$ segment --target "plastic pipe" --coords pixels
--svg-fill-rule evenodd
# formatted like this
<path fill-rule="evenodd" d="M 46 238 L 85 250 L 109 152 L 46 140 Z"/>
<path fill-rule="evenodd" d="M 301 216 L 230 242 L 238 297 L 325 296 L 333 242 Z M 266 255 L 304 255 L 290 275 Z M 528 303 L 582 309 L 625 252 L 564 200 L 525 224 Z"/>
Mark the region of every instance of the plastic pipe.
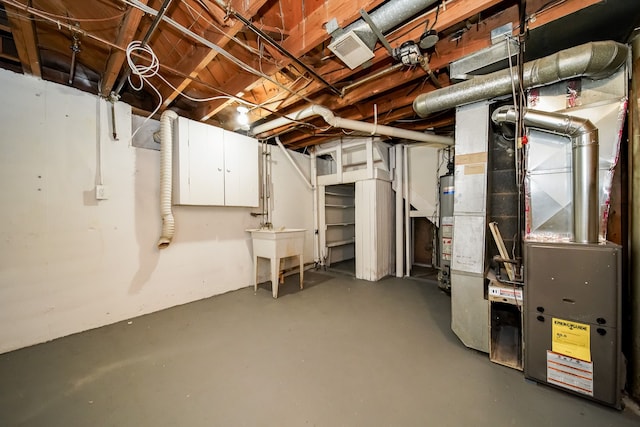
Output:
<path fill-rule="evenodd" d="M 443 136 L 425 133 L 371 123 L 341 118 L 336 116 L 328 109 L 319 105 L 312 105 L 288 115 L 257 126 L 252 129 L 252 134 L 257 135 L 284 126 L 291 123 L 315 116 L 321 116 L 326 123 L 335 128 L 339 128 L 352 130 L 367 133 L 371 135 L 380 135 L 421 142 L 449 146 L 454 145 L 454 138 Z"/>
<path fill-rule="evenodd" d="M 160 132 L 161 144 L 160 167 L 160 211 L 162 219 L 162 230 L 160 238 L 157 244 L 159 249 L 167 248 L 171 242 L 175 232 L 175 224 L 172 209 L 172 161 L 173 139 L 173 123 L 179 116 L 173 111 L 169 110 L 165 110 L 161 117 L 161 125 Z"/>

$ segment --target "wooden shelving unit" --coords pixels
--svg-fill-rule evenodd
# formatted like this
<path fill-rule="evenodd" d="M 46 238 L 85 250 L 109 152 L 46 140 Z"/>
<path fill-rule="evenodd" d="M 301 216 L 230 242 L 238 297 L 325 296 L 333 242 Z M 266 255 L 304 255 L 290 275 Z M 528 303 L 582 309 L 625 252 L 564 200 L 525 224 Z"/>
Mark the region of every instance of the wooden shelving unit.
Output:
<path fill-rule="evenodd" d="M 332 262 L 336 262 L 353 258 L 355 257 L 355 186 L 352 184 L 343 184 L 339 185 L 333 185 L 324 187 L 324 203 L 323 218 L 321 218 L 323 225 L 322 229 L 324 233 L 323 240 L 325 265 L 330 266 Z"/>

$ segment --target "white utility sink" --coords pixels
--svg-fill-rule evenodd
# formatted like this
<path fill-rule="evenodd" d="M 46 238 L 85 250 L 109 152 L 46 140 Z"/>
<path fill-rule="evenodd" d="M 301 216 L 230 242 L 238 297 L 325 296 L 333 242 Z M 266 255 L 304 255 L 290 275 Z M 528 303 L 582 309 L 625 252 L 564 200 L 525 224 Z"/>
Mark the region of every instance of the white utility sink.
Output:
<path fill-rule="evenodd" d="M 281 259 L 288 257 L 299 256 L 300 280 L 300 288 L 303 289 L 303 253 L 305 229 L 255 229 L 245 230 L 251 233 L 253 245 L 254 271 L 254 291 L 257 291 L 257 273 L 258 257 L 270 259 L 271 269 L 272 293 L 274 298 L 277 298 L 278 294 L 280 263 Z"/>

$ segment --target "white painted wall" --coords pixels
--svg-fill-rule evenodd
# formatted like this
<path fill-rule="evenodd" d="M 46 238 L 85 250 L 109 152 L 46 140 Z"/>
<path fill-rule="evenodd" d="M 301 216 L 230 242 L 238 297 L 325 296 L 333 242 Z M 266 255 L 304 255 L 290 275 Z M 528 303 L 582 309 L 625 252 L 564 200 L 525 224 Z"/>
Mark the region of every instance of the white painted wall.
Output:
<path fill-rule="evenodd" d="M 0 353 L 251 285 L 252 281 L 251 241 L 244 229 L 256 227 L 260 220 L 250 216 L 251 208 L 209 207 L 174 207 L 176 235 L 170 247 L 160 252 L 156 247 L 161 225 L 159 214 L 159 151 L 132 148 L 128 141 L 131 125 L 130 107 L 120 102 L 117 107 L 119 141 L 112 141 L 108 105 L 91 95 L 63 86 L 0 70 L 0 85 L 3 89 L 3 101 L 0 105 L 0 249 Z M 311 192 L 300 186 L 294 171 L 283 163 L 274 151 L 274 218 L 288 227 L 312 228 Z M 101 111 L 102 174 L 109 191 L 109 200 L 97 201 L 94 196 L 97 179 L 98 151 L 97 111 L 99 103 Z M 313 253 L 310 249 L 304 258 L 313 260 Z"/>
<path fill-rule="evenodd" d="M 440 162 L 441 156 L 439 156 L 438 148 L 416 145 L 408 145 L 408 172 L 410 196 L 411 203 L 415 208 L 431 218 L 437 216 L 438 186 L 438 178 L 446 172 L 446 162 L 443 168 L 439 173 L 438 169 Z"/>
<path fill-rule="evenodd" d="M 273 199 L 271 214 L 271 222 L 275 228 L 299 228 L 306 229 L 305 237 L 304 256 L 305 263 L 314 262 L 314 249 L 313 208 L 312 193 L 299 174 L 295 171 L 294 167 L 279 147 L 271 145 L 272 183 L 272 190 L 271 195 Z M 293 160 L 301 170 L 309 182 L 311 165 L 310 156 L 287 150 Z M 297 265 L 297 259 L 291 258 L 284 261 L 284 269 Z M 268 275 L 261 275 L 264 270 L 260 269 L 260 280 L 268 280 Z"/>

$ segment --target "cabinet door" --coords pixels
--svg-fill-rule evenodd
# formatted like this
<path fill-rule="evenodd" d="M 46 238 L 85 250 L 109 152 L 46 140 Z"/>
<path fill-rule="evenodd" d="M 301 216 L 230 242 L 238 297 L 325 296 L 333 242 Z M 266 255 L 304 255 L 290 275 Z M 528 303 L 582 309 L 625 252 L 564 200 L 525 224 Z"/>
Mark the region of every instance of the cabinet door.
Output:
<path fill-rule="evenodd" d="M 225 175 L 224 183 L 225 191 L 225 205 L 230 206 L 244 206 L 255 207 L 259 206 L 258 187 L 258 142 L 254 139 L 234 132 L 224 131 L 224 153 Z"/>
<path fill-rule="evenodd" d="M 224 146 L 222 129 L 194 121 L 189 122 L 189 204 L 194 205 L 224 205 Z"/>

